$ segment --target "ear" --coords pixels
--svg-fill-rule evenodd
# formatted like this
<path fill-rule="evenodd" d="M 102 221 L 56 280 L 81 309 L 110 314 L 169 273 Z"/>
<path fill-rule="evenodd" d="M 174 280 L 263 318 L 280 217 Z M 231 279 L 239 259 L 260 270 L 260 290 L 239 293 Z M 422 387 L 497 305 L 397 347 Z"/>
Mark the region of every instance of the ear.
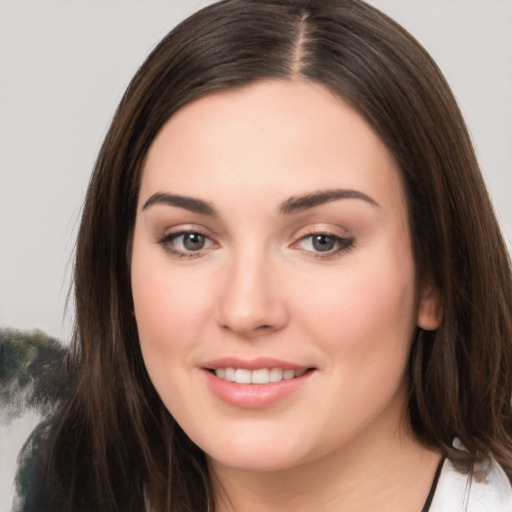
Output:
<path fill-rule="evenodd" d="M 423 279 L 419 287 L 419 298 L 417 324 L 422 330 L 436 330 L 440 325 L 442 320 L 443 312 L 440 295 L 438 287 L 434 285 L 431 278 Z"/>

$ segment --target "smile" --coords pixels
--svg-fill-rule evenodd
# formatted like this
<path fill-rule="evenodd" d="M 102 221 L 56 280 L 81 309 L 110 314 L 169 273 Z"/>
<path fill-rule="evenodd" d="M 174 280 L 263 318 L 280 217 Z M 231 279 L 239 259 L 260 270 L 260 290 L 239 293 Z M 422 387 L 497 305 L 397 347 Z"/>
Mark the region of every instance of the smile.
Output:
<path fill-rule="evenodd" d="M 317 368 L 313 367 L 264 357 L 250 360 L 243 360 L 228 357 L 209 362 L 202 367 L 202 373 L 211 392 L 226 403 L 237 408 L 246 409 L 260 409 L 274 405 L 293 395 L 308 384 L 317 372 Z"/>
<path fill-rule="evenodd" d="M 307 371 L 307 369 L 298 369 L 262 368 L 251 370 L 243 368 L 221 367 L 214 370 L 216 377 L 231 382 L 239 384 L 265 384 L 279 382 L 283 380 L 288 380 L 303 376 Z"/>

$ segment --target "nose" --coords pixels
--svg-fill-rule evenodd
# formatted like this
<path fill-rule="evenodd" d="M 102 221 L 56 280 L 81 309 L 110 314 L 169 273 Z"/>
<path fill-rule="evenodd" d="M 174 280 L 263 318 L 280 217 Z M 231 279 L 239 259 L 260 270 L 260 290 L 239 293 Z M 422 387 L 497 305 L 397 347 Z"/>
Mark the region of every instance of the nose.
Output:
<path fill-rule="evenodd" d="M 271 264 L 268 258 L 264 258 L 253 253 L 242 256 L 231 262 L 230 267 L 225 275 L 224 284 L 218 305 L 218 318 L 219 324 L 222 328 L 245 338 L 254 338 L 275 332 L 283 328 L 288 323 L 288 316 L 285 285 L 276 265 Z"/>

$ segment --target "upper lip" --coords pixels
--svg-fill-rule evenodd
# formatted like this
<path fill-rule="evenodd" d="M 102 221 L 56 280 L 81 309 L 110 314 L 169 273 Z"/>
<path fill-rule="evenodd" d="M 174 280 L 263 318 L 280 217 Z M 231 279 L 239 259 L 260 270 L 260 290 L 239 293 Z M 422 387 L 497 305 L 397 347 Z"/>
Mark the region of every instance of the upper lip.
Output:
<path fill-rule="evenodd" d="M 243 359 L 235 357 L 226 357 L 206 362 L 202 367 L 209 370 L 214 370 L 218 368 L 239 368 L 251 370 L 255 370 L 263 368 L 279 368 L 284 370 L 289 369 L 294 370 L 307 369 L 312 368 L 311 365 L 305 365 L 268 357 L 262 357 L 247 359 Z"/>

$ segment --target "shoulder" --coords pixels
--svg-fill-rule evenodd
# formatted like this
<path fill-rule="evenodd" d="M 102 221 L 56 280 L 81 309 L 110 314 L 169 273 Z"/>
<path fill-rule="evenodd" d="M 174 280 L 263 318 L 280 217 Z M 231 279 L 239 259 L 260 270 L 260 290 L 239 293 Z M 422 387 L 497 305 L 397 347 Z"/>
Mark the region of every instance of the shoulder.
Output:
<path fill-rule="evenodd" d="M 436 489 L 435 495 L 430 508 L 430 512 L 512 512 L 512 486 L 504 471 L 492 457 L 489 463 L 477 464 L 469 474 L 463 473 L 456 469 L 449 460 L 445 461 Z"/>

